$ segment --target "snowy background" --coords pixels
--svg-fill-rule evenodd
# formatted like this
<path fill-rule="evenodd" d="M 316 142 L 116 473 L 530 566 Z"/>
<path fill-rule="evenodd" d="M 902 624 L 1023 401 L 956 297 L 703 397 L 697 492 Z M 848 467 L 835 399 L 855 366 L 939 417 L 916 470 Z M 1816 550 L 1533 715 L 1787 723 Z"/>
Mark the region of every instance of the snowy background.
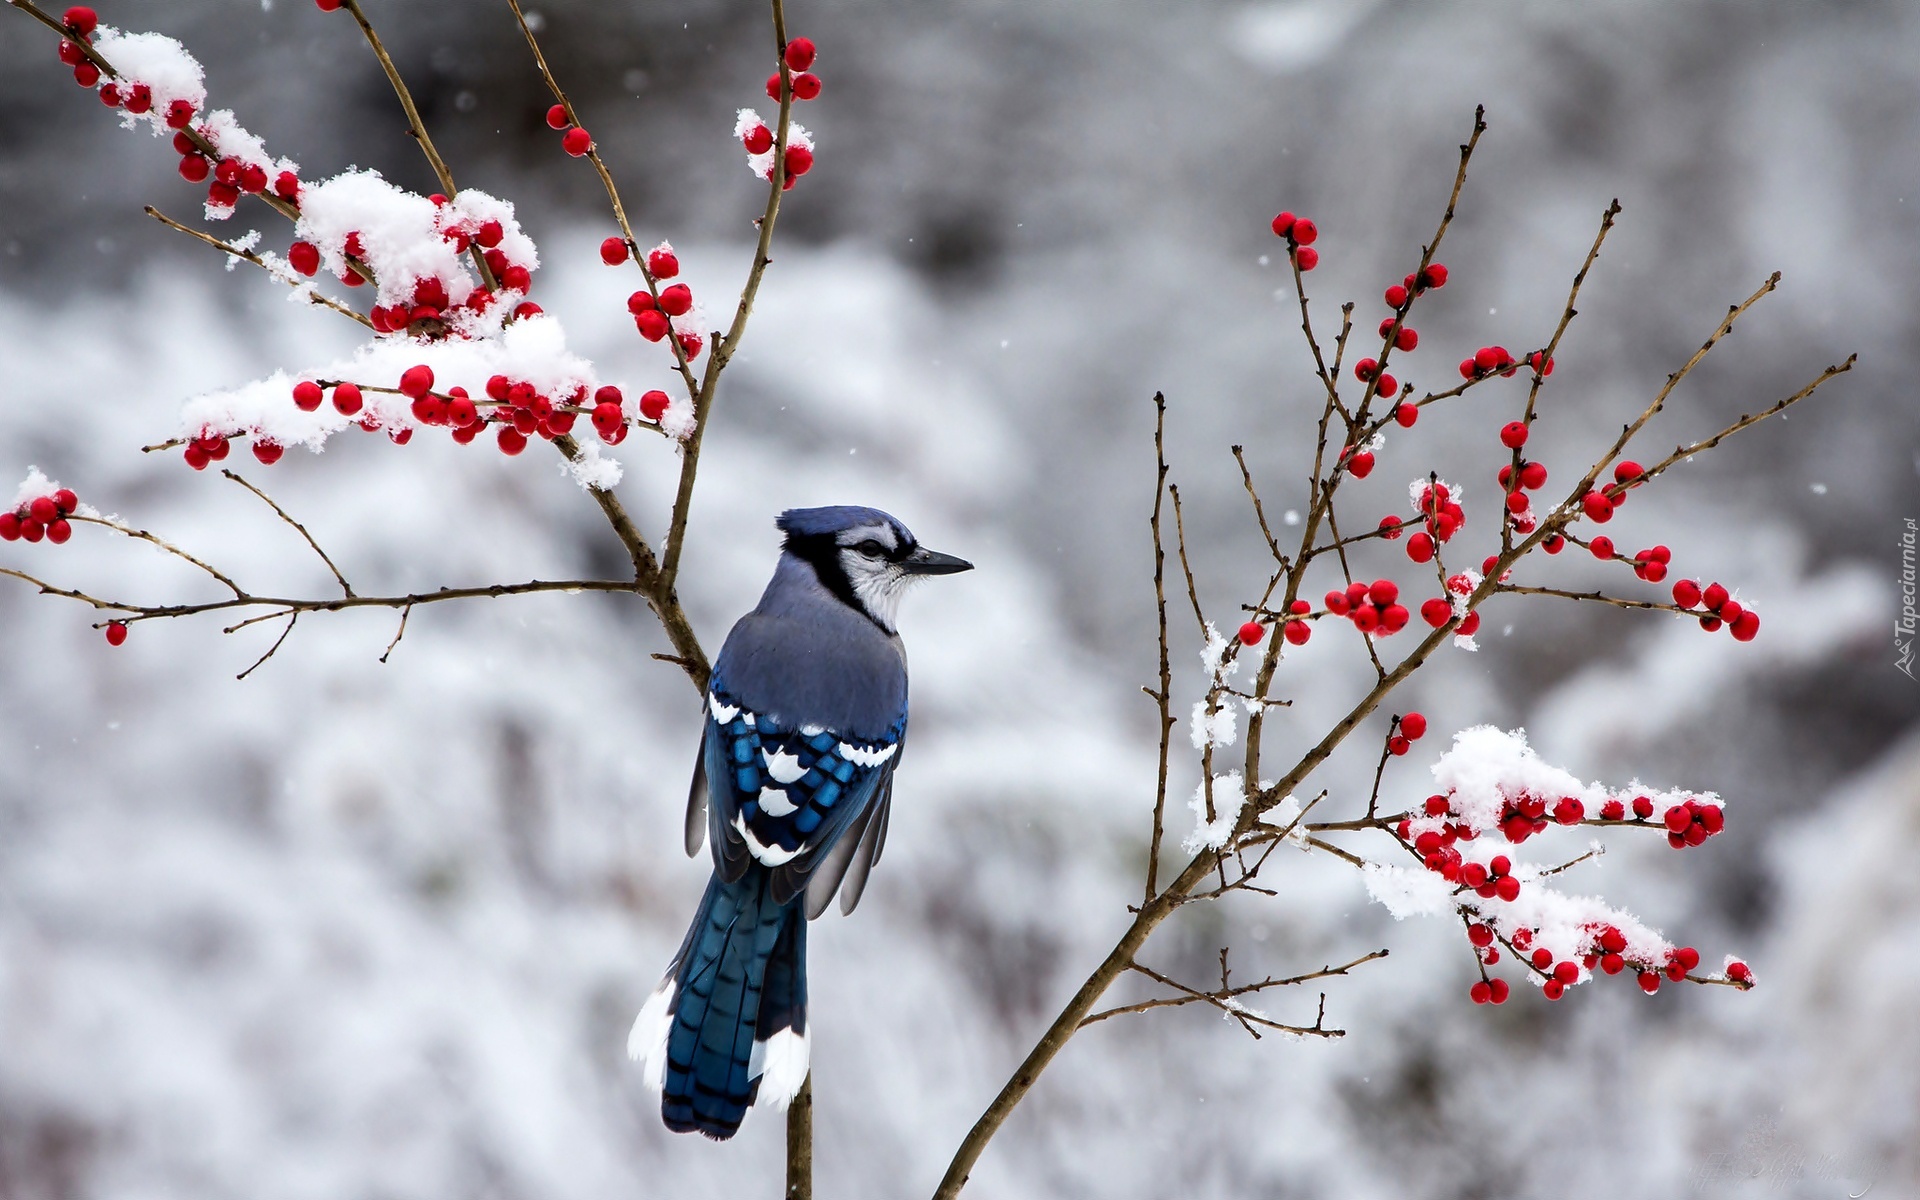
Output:
<path fill-rule="evenodd" d="M 1920 11 L 1899 3 L 1024 3 L 795 3 L 792 28 L 820 42 L 819 163 L 784 212 L 777 260 L 709 439 L 682 591 L 710 650 L 765 582 L 782 506 L 870 502 L 981 567 L 908 600 L 916 726 L 887 857 L 855 919 L 814 928 L 819 1193 L 840 1198 L 921 1195 L 1026 1046 L 1120 930 L 1137 887 L 1151 797 L 1150 395 L 1164 388 L 1201 580 L 1217 614 L 1257 595 L 1263 558 L 1227 447 L 1244 442 L 1274 511 L 1294 506 L 1313 394 L 1265 222 L 1281 206 L 1319 218 L 1323 315 L 1351 297 L 1365 329 L 1433 226 L 1474 103 L 1489 106 L 1487 133 L 1406 378 L 1443 385 L 1474 345 L 1542 343 L 1607 199 L 1626 205 L 1562 353 L 1536 440 L 1557 472 L 1631 416 L 1734 301 L 1779 267 L 1787 280 L 1686 385 L 1650 446 L 1701 436 L 1858 349 L 1862 367 L 1819 399 L 1643 492 L 1612 531 L 1624 545 L 1671 544 L 1678 573 L 1724 580 L 1767 619 L 1750 647 L 1664 619 L 1508 602 L 1489 609 L 1480 654 L 1451 653 L 1412 690 L 1435 732 L 1387 777 L 1393 795 L 1417 799 L 1452 731 L 1483 721 L 1526 727 L 1542 755 L 1586 778 L 1716 788 L 1728 798 L 1729 833 L 1686 855 L 1630 838 L 1576 878 L 1683 942 L 1753 962 L 1760 990 L 1583 986 L 1555 1006 L 1524 987 L 1498 1011 L 1466 1002 L 1472 962 L 1450 921 L 1388 918 L 1341 863 L 1276 858 L 1275 898 L 1191 908 L 1155 937 L 1147 961 L 1198 980 L 1230 943 L 1238 976 L 1295 972 L 1389 946 L 1393 957 L 1327 989 L 1333 1044 L 1257 1041 L 1199 1010 L 1111 1021 L 1076 1039 L 986 1155 L 969 1191 L 987 1197 L 1796 1195 L 1920 1189 L 1920 874 L 1920 690 L 1891 667 L 1901 519 L 1920 514 L 1913 376 L 1920 363 Z M 422 609 L 386 667 L 391 613 L 309 617 L 260 673 L 235 683 L 274 633 L 148 622 L 111 652 L 79 608 L 0 585 L 0 1197 L 406 1198 L 774 1195 L 781 1127 L 762 1115 L 728 1146 L 666 1134 L 622 1051 L 626 1026 L 677 943 L 706 873 L 677 849 L 698 712 L 650 617 L 630 598 L 547 596 Z M 238 487 L 135 448 L 170 434 L 184 397 L 347 353 L 352 327 L 146 220 L 138 205 L 195 213 L 163 144 L 120 132 L 17 13 L 0 29 L 0 477 L 38 465 L 97 505 L 211 555 L 258 586 L 323 593 L 330 579 L 291 533 Z M 642 239 L 672 236 L 694 284 L 719 305 L 744 271 L 758 189 L 728 137 L 736 107 L 760 100 L 768 36 L 755 3 L 548 4 L 547 47 L 619 172 Z M 541 457 L 358 435 L 249 473 L 310 526 L 363 591 L 620 570 L 621 551 L 577 488 Z M 662 386 L 661 355 L 635 338 L 620 303 L 634 276 L 600 267 L 592 247 L 611 230 L 589 169 L 560 155 L 504 4 L 371 4 L 462 182 L 516 199 L 548 262 L 536 294 L 611 376 Z M 299 2 L 105 3 L 104 20 L 179 35 L 211 64 L 212 93 L 314 176 L 359 163 L 426 190 L 431 183 L 351 22 Z M 1400 508 L 1404 480 L 1436 466 L 1483 502 L 1518 391 L 1489 392 L 1385 452 L 1351 512 Z M 205 590 L 159 556 L 85 528 L 66 548 L 0 546 L 0 562 L 155 601 Z M 1358 650 L 1330 628 L 1291 661 L 1276 756 L 1349 697 Z M 653 438 L 624 445 L 627 502 L 657 536 L 675 464 Z M 1321 779 L 1350 804 L 1370 761 Z M 1263 1004 L 1279 1018 L 1311 1019 L 1310 994 Z M 232 232 L 285 226 L 245 207 Z"/>

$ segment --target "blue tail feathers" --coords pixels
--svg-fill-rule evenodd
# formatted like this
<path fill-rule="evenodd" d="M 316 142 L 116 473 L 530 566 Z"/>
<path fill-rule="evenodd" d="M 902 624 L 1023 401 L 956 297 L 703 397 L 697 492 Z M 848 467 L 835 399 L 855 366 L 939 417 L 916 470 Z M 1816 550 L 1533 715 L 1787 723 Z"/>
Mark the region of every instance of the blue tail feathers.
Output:
<path fill-rule="evenodd" d="M 770 894 L 770 872 L 756 862 L 732 883 L 712 878 L 663 989 L 664 1011 L 651 1001 L 636 1025 L 629 1052 L 649 1057 L 648 1076 L 659 1075 L 664 1123 L 674 1131 L 697 1131 L 721 1141 L 736 1133 L 748 1107 L 760 1098 L 783 1106 L 804 1080 L 806 1065 L 805 917 L 797 898 L 778 905 Z M 649 1013 L 665 1030 L 648 1030 Z"/>

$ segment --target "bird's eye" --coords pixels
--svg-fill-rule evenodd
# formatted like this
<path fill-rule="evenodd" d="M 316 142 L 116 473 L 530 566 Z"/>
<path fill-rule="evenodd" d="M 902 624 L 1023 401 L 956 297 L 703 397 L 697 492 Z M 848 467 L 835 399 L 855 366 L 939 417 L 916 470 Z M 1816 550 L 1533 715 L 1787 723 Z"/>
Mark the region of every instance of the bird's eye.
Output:
<path fill-rule="evenodd" d="M 872 558 L 886 557 L 887 548 L 876 540 L 868 539 L 858 544 L 855 548 L 862 555 Z"/>

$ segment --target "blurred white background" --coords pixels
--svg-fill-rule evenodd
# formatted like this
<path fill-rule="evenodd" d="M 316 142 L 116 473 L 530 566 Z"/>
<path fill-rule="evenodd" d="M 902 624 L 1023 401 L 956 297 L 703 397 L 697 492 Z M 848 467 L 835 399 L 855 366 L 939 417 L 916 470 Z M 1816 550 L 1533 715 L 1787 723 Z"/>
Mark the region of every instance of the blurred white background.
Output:
<path fill-rule="evenodd" d="M 1451 732 L 1482 720 L 1526 728 L 1543 755 L 1587 778 L 1716 788 L 1728 797 L 1729 833 L 1686 855 L 1627 838 L 1576 879 L 1702 951 L 1751 961 L 1759 990 L 1585 986 L 1554 1006 L 1526 988 L 1498 1011 L 1467 1003 L 1471 961 L 1450 922 L 1387 918 L 1340 863 L 1275 858 L 1269 897 L 1188 909 L 1148 946 L 1156 967 L 1204 980 L 1227 943 L 1240 976 L 1295 972 L 1388 946 L 1393 956 L 1327 988 L 1340 1042 L 1286 1045 L 1192 1010 L 1108 1022 L 1076 1039 L 985 1156 L 970 1196 L 1524 1197 L 1903 1194 L 1920 1186 L 1920 889 L 1907 852 L 1920 834 L 1920 687 L 1892 668 L 1901 527 L 1920 511 L 1912 373 L 1920 241 L 1920 12 L 1902 3 L 1030 3 L 793 3 L 792 28 L 817 40 L 826 93 L 804 111 L 820 160 L 784 212 L 776 261 L 708 442 L 683 590 L 710 651 L 765 582 L 786 505 L 874 503 L 981 567 L 907 601 L 916 726 L 886 860 L 855 919 L 817 924 L 812 959 L 820 1195 L 882 1198 L 929 1192 L 959 1137 L 1123 924 L 1138 887 L 1152 796 L 1151 394 L 1170 397 L 1170 449 L 1209 606 L 1223 621 L 1258 592 L 1265 564 L 1227 447 L 1244 442 L 1272 513 L 1297 506 L 1315 396 L 1267 221 L 1282 206 L 1319 219 L 1321 320 L 1351 297 L 1364 332 L 1433 227 L 1476 102 L 1490 121 L 1405 378 L 1443 387 L 1475 345 L 1544 343 L 1606 201 L 1625 204 L 1548 389 L 1538 455 L 1564 479 L 1771 269 L 1787 278 L 1684 387 L 1648 446 L 1661 451 L 1785 394 L 1856 349 L 1862 366 L 1815 400 L 1638 494 L 1613 531 L 1622 545 L 1671 544 L 1678 573 L 1726 581 L 1767 620 L 1749 647 L 1661 618 L 1506 601 L 1489 609 L 1478 655 L 1450 653 L 1411 689 L 1435 731 L 1387 780 L 1414 800 Z M 706 876 L 677 846 L 699 711 L 649 615 L 632 599 L 558 596 L 423 608 L 386 666 L 391 613 L 309 617 L 258 674 L 233 681 L 276 634 L 151 621 L 111 652 L 80 607 L 0 585 L 0 1198 L 769 1196 L 779 1188 L 780 1122 L 759 1116 L 728 1146 L 666 1134 L 622 1051 L 626 1026 L 676 945 Z M 185 396 L 337 356 L 354 330 L 139 215 L 198 209 L 162 143 L 126 134 L 55 62 L 53 39 L 15 13 L 0 30 L 0 478 L 38 465 L 93 503 L 213 557 L 257 586 L 323 592 L 331 581 L 298 539 L 238 487 L 136 448 L 170 434 Z M 761 100 L 770 37 L 759 5 L 703 0 L 614 5 L 545 4 L 547 50 L 619 173 L 642 240 L 668 236 L 716 311 L 744 273 L 759 190 L 729 137 L 735 108 Z M 557 466 L 422 436 L 404 449 L 359 436 L 248 473 L 307 523 L 363 591 L 620 571 L 619 545 Z M 548 260 L 536 294 L 613 377 L 665 382 L 593 248 L 611 230 L 593 178 L 539 123 L 545 103 L 504 4 L 370 2 L 460 181 L 516 199 Z M 358 163 L 430 189 L 387 88 L 347 18 L 295 0 L 104 1 L 103 21 L 178 35 L 209 64 L 212 95 L 315 176 Z M 1484 503 L 1518 386 L 1425 419 L 1354 493 L 1354 520 L 1404 507 L 1403 481 L 1434 467 Z M 0 561 L 136 599 L 200 596 L 205 584 L 141 548 L 84 531 L 66 548 L 0 546 Z M 1357 648 L 1330 628 L 1292 659 L 1275 755 L 1318 732 L 1356 686 Z M 623 495 L 657 536 L 676 464 L 652 439 L 629 441 Z M 1371 777 L 1370 760 L 1323 773 L 1338 803 Z M 1262 1005 L 1279 1018 L 1311 1019 L 1307 994 Z M 1605 578 L 1589 560 L 1552 567 L 1583 587 Z M 243 208 L 232 233 L 285 228 Z M 1390 547 L 1370 571 L 1410 574 Z"/>

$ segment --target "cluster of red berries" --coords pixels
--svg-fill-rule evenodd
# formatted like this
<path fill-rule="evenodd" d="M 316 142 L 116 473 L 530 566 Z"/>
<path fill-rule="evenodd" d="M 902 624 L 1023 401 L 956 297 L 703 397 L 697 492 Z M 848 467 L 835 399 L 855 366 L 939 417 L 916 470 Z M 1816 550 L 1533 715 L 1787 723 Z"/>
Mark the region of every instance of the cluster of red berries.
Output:
<path fill-rule="evenodd" d="M 598 388 L 594 396 L 595 405 L 590 418 L 598 434 L 606 444 L 617 445 L 627 437 L 628 425 L 623 406 L 624 398 L 619 388 L 609 385 Z M 650 422 L 658 423 L 669 406 L 669 398 L 664 391 L 650 390 L 642 394 L 639 404 L 641 415 Z"/>
<path fill-rule="evenodd" d="M 1420 611 L 1422 618 L 1430 627 L 1439 628 L 1453 618 L 1455 612 L 1454 601 L 1446 596 L 1435 596 L 1423 602 Z M 1446 583 L 1447 591 L 1457 596 L 1469 596 L 1474 589 L 1476 583 L 1469 575 L 1456 574 L 1449 577 Z M 1482 621 L 1477 611 L 1468 611 L 1455 628 L 1456 636 L 1471 637 L 1478 632 Z"/>
<path fill-rule="evenodd" d="M 1496 373 L 1509 378 L 1518 372 L 1518 365 L 1510 353 L 1503 347 L 1495 345 L 1478 348 L 1472 357 L 1460 361 L 1459 370 L 1462 377 L 1469 380 L 1485 377 Z M 1545 373 L 1551 373 L 1552 361 L 1547 360 Z M 1529 356 L 1529 364 L 1537 361 L 1538 353 Z"/>
<path fill-rule="evenodd" d="M 627 306 L 638 332 L 649 342 L 660 342 L 672 329 L 672 318 L 684 316 L 693 309 L 694 297 L 691 288 L 685 284 L 674 284 L 659 290 L 658 295 L 645 289 L 635 291 L 629 296 Z M 649 257 L 649 269 L 656 280 L 671 278 L 679 273 L 679 262 L 673 255 L 656 250 Z M 684 330 L 676 336 L 687 360 L 697 358 L 704 346 L 700 334 Z"/>
<path fill-rule="evenodd" d="M 230 449 L 230 436 L 213 429 L 208 429 L 188 440 L 184 452 L 185 461 L 196 471 L 203 470 L 212 463 L 222 461 L 228 456 Z M 267 439 L 255 439 L 251 445 L 252 452 L 263 465 L 272 465 L 284 455 L 284 446 Z"/>
<path fill-rule="evenodd" d="M 100 80 L 101 72 L 80 47 L 89 42 L 98 24 L 97 14 L 91 7 L 75 6 L 67 9 L 62 20 L 68 37 L 62 41 L 58 51 L 59 60 L 72 68 L 76 83 L 83 87 L 94 87 Z"/>
<path fill-rule="evenodd" d="M 1373 636 L 1390 636 L 1405 628 L 1410 618 L 1408 610 L 1398 602 L 1399 588 L 1392 580 L 1378 579 L 1371 583 L 1353 582 L 1347 589 L 1330 591 L 1325 595 L 1325 607 L 1330 614 L 1348 618 L 1361 633 Z"/>
<path fill-rule="evenodd" d="M 1311 603 L 1296 598 L 1289 606 L 1290 616 L 1282 624 L 1282 634 L 1291 645 L 1303 645 L 1311 638 L 1312 626 L 1305 618 L 1311 611 Z M 1257 621 L 1248 621 L 1239 628 L 1238 635 L 1242 643 L 1248 646 L 1257 645 L 1263 639 L 1265 628 Z"/>
<path fill-rule="evenodd" d="M 1434 482 L 1423 486 L 1418 497 L 1418 506 L 1421 516 L 1404 520 L 1396 515 L 1383 516 L 1379 527 L 1387 540 L 1398 540 L 1409 525 L 1424 521 L 1425 528 L 1414 532 L 1408 539 L 1406 553 L 1412 561 L 1423 564 L 1432 560 L 1439 544 L 1449 541 L 1465 524 L 1464 510 L 1452 497 L 1451 490 L 1444 482 Z"/>
<path fill-rule="evenodd" d="M 1433 263 L 1417 273 L 1411 273 L 1405 277 L 1402 284 L 1389 286 L 1385 291 L 1384 299 L 1388 306 L 1397 312 L 1407 307 L 1411 299 L 1429 290 L 1444 287 L 1449 277 L 1448 267 L 1440 263 Z M 1411 345 L 1401 349 L 1413 349 Z"/>
<path fill-rule="evenodd" d="M 801 37 L 790 40 L 784 48 L 783 56 L 790 75 L 790 84 L 793 98 L 800 101 L 810 101 L 818 97 L 822 89 L 820 77 L 810 71 L 817 54 L 816 46 L 811 39 Z M 766 92 L 768 98 L 777 102 L 781 99 L 781 74 L 777 71 L 767 79 Z M 765 148 L 752 153 L 765 153 Z"/>
<path fill-rule="evenodd" d="M 1356 362 L 1353 369 L 1355 377 L 1362 382 L 1376 382 L 1376 394 L 1390 401 L 1399 395 L 1400 383 L 1392 374 L 1382 371 L 1376 358 L 1366 357 Z M 1411 414 L 1408 419 L 1401 422 L 1402 426 L 1410 426 L 1417 417 L 1417 407 L 1406 405 Z M 1404 334 L 1412 330 L 1402 330 Z"/>
<path fill-rule="evenodd" d="M 1410 712 L 1395 719 L 1387 744 L 1388 752 L 1395 756 L 1403 756 L 1409 752 L 1412 742 L 1422 739 L 1428 728 L 1427 719 L 1420 712 Z"/>
<path fill-rule="evenodd" d="M 74 491 L 63 488 L 45 496 L 37 497 L 18 506 L 17 510 L 0 512 L 0 540 L 36 543 L 45 540 L 54 544 L 65 544 L 72 535 L 72 528 L 67 518 L 77 510 L 78 502 Z"/>
<path fill-rule="evenodd" d="M 1756 637 L 1760 626 L 1760 615 L 1731 598 L 1725 586 L 1715 582 L 1702 589 L 1696 581 L 1684 578 L 1673 586 L 1674 602 L 1683 609 L 1705 608 L 1706 612 L 1699 618 L 1702 628 L 1710 632 L 1718 630 L 1724 624 L 1736 640 L 1751 641 Z"/>
<path fill-rule="evenodd" d="M 1271 227 L 1275 235 L 1287 239 L 1290 253 L 1301 271 L 1311 271 L 1318 265 L 1319 253 L 1311 247 L 1318 235 L 1317 225 L 1310 218 L 1296 217 L 1294 213 L 1283 211 L 1272 220 Z"/>
<path fill-rule="evenodd" d="M 545 118 L 546 124 L 552 129 L 562 132 L 562 147 L 570 156 L 579 157 L 587 155 L 593 148 L 593 140 L 588 131 L 575 123 L 567 105 L 563 103 L 556 103 L 548 109 Z"/>

